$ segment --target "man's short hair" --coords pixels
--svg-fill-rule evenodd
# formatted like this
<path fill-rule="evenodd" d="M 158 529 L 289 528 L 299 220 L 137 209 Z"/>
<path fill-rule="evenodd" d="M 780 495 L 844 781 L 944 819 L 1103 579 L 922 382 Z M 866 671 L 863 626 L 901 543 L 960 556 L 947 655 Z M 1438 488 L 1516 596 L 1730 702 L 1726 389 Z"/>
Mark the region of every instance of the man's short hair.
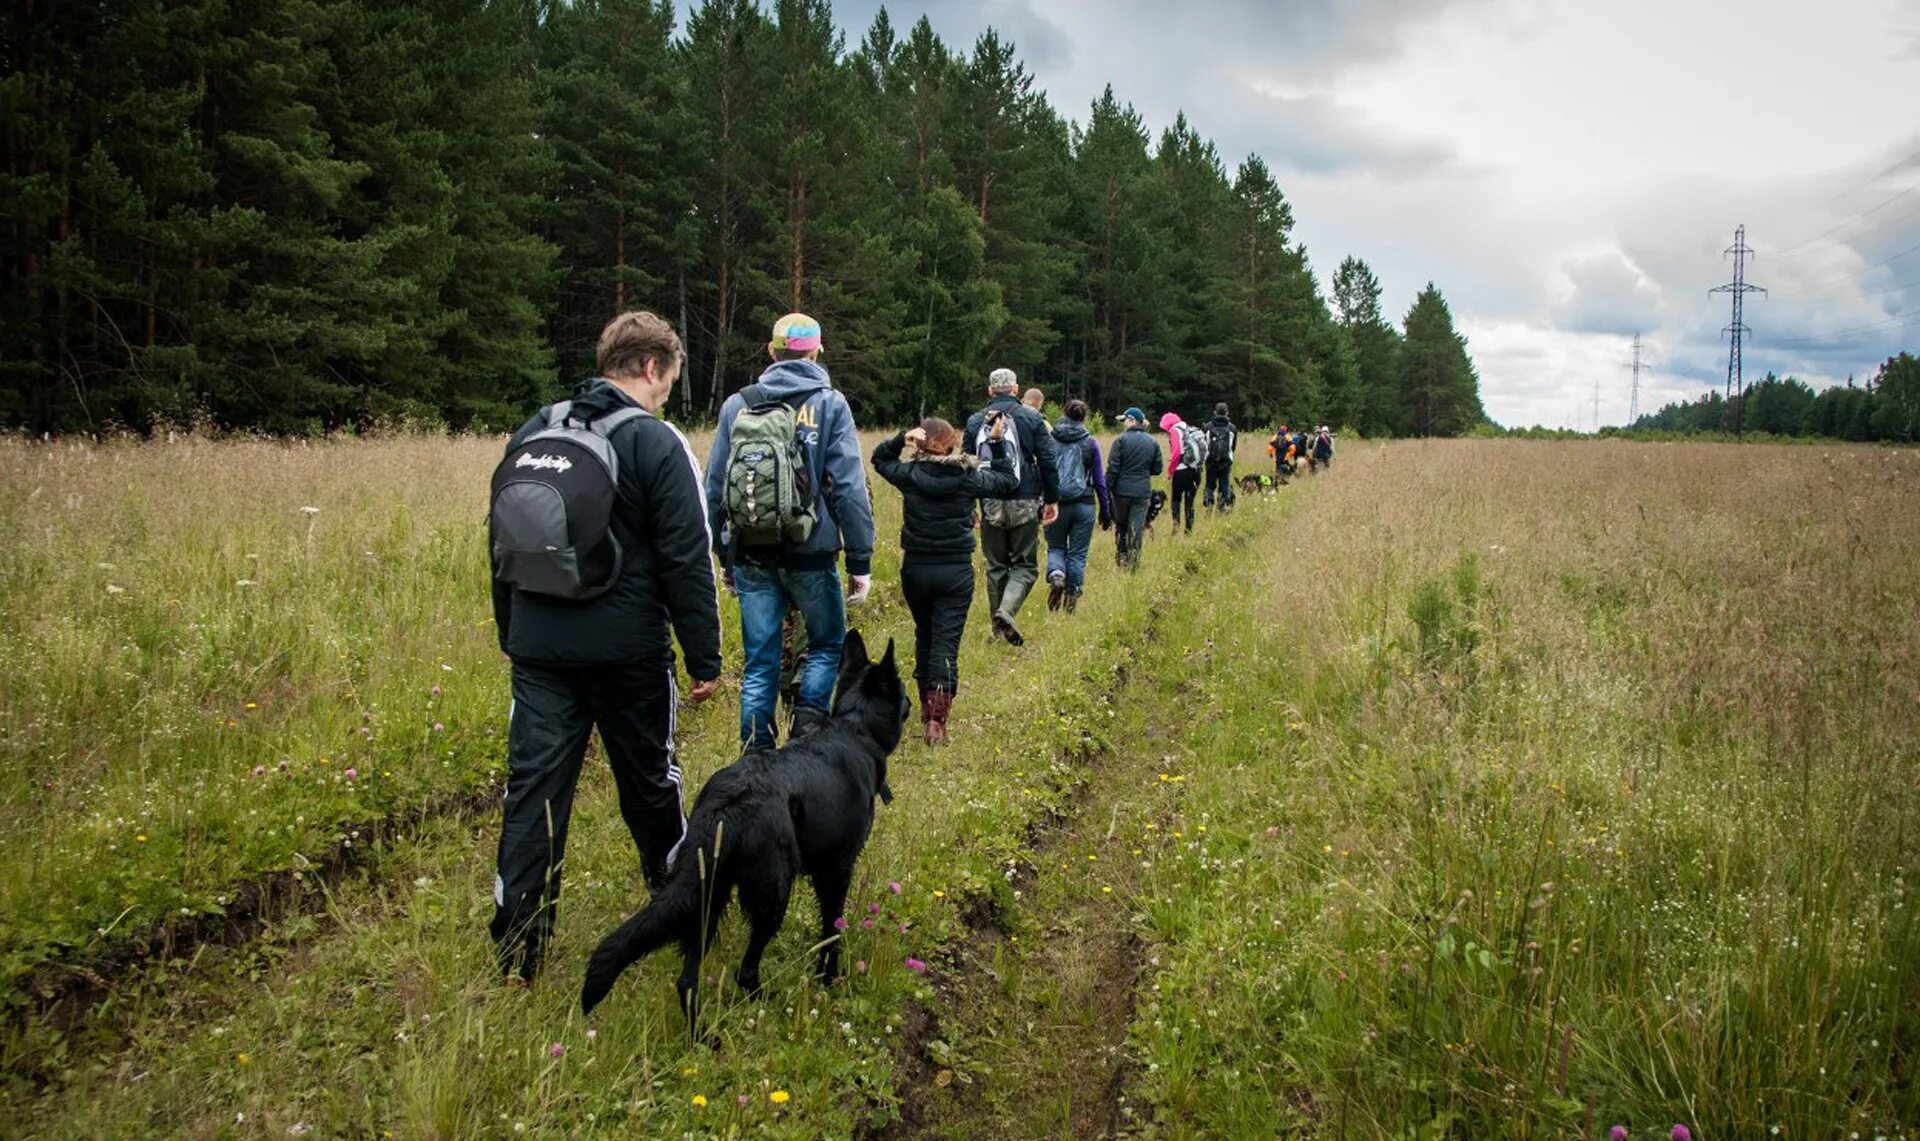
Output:
<path fill-rule="evenodd" d="M 1079 399 L 1068 400 L 1064 408 L 1064 414 L 1067 419 L 1078 422 L 1085 420 L 1088 410 L 1086 403 Z"/>
<path fill-rule="evenodd" d="M 618 315 L 606 325 L 600 336 L 597 348 L 597 369 L 605 377 L 644 375 L 648 361 L 656 362 L 657 369 L 664 371 L 679 365 L 684 357 L 683 346 L 676 332 L 666 320 L 648 310 L 632 310 Z"/>
<path fill-rule="evenodd" d="M 1022 402 L 1030 405 L 1042 403 L 1044 400 L 1044 394 L 1039 388 L 1033 387 L 1026 390 L 1022 396 Z"/>
<path fill-rule="evenodd" d="M 1214 408 L 1214 415 L 1225 418 L 1229 415 L 1229 409 L 1226 403 L 1222 402 L 1216 404 Z"/>
<path fill-rule="evenodd" d="M 1012 369 L 1000 368 L 992 371 L 989 377 L 989 392 L 997 394 L 1018 392 L 1018 379 L 1016 374 Z"/>

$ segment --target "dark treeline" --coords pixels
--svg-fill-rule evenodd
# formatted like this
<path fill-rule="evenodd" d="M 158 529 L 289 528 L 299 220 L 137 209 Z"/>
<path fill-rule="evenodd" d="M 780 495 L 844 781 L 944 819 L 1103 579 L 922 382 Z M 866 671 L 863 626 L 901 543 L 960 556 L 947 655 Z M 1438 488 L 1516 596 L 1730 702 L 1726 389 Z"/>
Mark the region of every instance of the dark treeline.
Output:
<path fill-rule="evenodd" d="M 42 432 L 187 423 L 299 433 L 404 420 L 498 428 L 591 370 L 594 336 L 613 311 L 646 305 L 676 321 L 690 352 L 676 413 L 700 421 L 758 371 L 771 319 L 794 308 L 822 318 L 833 375 L 869 423 L 895 423 L 976 403 L 987 369 L 998 365 L 1108 412 L 1131 403 L 1200 415 L 1224 398 L 1243 422 L 1329 422 L 1372 434 L 1455 434 L 1483 422 L 1474 369 L 1440 292 L 1429 284 L 1396 328 L 1380 310 L 1380 285 L 1363 261 L 1340 265 L 1331 311 L 1292 232 L 1292 207 L 1258 156 L 1231 170 L 1184 116 L 1155 137 L 1111 90 L 1074 123 L 1049 106 L 1009 44 L 990 31 L 964 52 L 942 42 L 926 19 L 902 32 L 883 13 L 853 46 L 835 29 L 826 0 L 705 0 L 677 36 L 672 3 L 611 0 L 20 0 L 4 18 L 6 171 L 0 421 Z"/>
<path fill-rule="evenodd" d="M 1769 373 L 1764 380 L 1747 388 L 1743 396 L 1730 401 L 1717 391 L 1709 392 L 1690 403 L 1672 403 L 1635 421 L 1629 431 L 1701 434 L 1741 431 L 1784 437 L 1817 437 L 1853 441 L 1920 441 L 1920 360 L 1905 352 L 1886 360 L 1863 388 L 1852 382 L 1818 391 L 1794 377 L 1781 378 Z"/>

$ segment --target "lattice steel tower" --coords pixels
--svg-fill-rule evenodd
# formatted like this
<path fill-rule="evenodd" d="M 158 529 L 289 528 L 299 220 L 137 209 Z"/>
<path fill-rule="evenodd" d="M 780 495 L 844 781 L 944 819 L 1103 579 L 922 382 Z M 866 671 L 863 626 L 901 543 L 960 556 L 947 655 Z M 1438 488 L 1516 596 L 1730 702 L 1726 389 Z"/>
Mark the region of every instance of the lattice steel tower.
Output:
<path fill-rule="evenodd" d="M 1630 400 L 1628 423 L 1629 429 L 1638 419 L 1638 399 L 1641 375 L 1647 368 L 1642 359 L 1642 343 L 1641 334 L 1636 331 L 1632 344 L 1632 359 L 1626 367 L 1631 371 Z"/>
<path fill-rule="evenodd" d="M 1732 300 L 1732 323 L 1722 331 L 1730 335 L 1728 374 L 1726 391 L 1727 411 L 1722 416 L 1731 415 L 1734 422 L 1733 426 L 1737 436 L 1743 433 L 1743 408 L 1742 343 L 1749 330 L 1742 321 L 1744 294 L 1751 292 L 1765 293 L 1764 288 L 1744 283 L 1744 261 L 1755 254 L 1744 242 L 1744 224 L 1736 228 L 1736 241 L 1722 255 L 1733 257 L 1733 282 L 1711 289 L 1710 293 L 1730 293 Z"/>

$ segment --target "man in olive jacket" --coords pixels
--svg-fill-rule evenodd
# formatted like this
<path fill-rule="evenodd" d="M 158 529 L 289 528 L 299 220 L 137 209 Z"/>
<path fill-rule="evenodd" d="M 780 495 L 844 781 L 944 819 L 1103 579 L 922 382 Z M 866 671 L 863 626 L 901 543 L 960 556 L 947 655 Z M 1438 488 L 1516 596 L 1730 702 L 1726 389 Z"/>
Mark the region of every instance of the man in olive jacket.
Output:
<path fill-rule="evenodd" d="M 1113 443 L 1109 451 L 1106 476 L 1112 499 L 1116 534 L 1116 552 L 1119 565 L 1130 570 L 1137 568 L 1146 525 L 1152 478 L 1160 468 L 1161 456 L 1159 446 L 1147 431 L 1146 413 L 1137 407 L 1129 407 L 1124 414 L 1124 432 Z"/>
<path fill-rule="evenodd" d="M 1020 478 L 1019 489 L 1009 497 L 982 500 L 980 540 L 987 567 L 988 596 L 994 636 L 1019 646 L 1024 640 L 1015 623 L 1016 615 L 1039 578 L 1039 542 L 1041 526 L 1052 523 L 1058 512 L 1058 476 L 1055 444 L 1044 416 L 1018 400 L 1018 379 L 1012 369 L 1000 368 L 990 374 L 988 405 L 968 418 L 963 447 L 978 456 L 984 443 L 987 411 L 997 411 L 1012 418 L 1016 470 Z"/>
<path fill-rule="evenodd" d="M 685 358 L 677 335 L 662 318 L 636 310 L 616 317 L 603 332 L 598 349 L 599 377 L 584 384 L 572 399 L 570 415 L 589 422 L 610 413 L 640 410 L 606 435 L 619 463 L 610 530 L 622 550 L 618 576 L 604 593 L 581 601 L 539 594 L 494 580 L 493 601 L 500 646 L 512 661 L 512 705 L 507 740 L 508 777 L 499 847 L 491 929 L 501 970 L 510 982 L 531 982 L 541 965 L 554 920 L 573 796 L 590 735 L 597 726 L 618 792 L 619 809 L 641 857 L 642 874 L 651 887 L 663 883 L 684 835 L 680 773 L 674 742 L 677 693 L 673 641 L 677 639 L 694 683 L 687 700 L 697 704 L 714 694 L 721 671 L 720 627 L 706 508 L 695 461 L 682 433 L 658 417 Z M 544 408 L 514 435 L 507 453 L 549 425 Z"/>

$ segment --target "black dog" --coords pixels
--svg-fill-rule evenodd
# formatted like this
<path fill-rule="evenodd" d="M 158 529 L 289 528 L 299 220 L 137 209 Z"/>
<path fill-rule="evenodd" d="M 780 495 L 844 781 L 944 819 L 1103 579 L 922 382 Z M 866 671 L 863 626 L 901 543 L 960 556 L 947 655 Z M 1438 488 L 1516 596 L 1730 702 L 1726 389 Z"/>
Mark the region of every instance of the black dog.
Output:
<path fill-rule="evenodd" d="M 1168 494 L 1163 490 L 1153 489 L 1150 493 L 1145 525 L 1146 530 L 1151 530 L 1155 521 L 1168 502 Z"/>
<path fill-rule="evenodd" d="M 605 938 L 590 958 L 581 997 L 582 1010 L 590 1013 L 627 967 L 670 942 L 678 942 L 685 962 L 677 986 L 689 1019 L 696 1013 L 700 955 L 711 945 L 735 889 L 752 932 L 736 981 L 750 994 L 759 993 L 761 957 L 785 919 L 795 877 L 809 876 L 819 902 L 821 947 L 816 964 L 823 985 L 838 975 L 839 943 L 834 921 L 841 918 L 853 868 L 872 827 L 875 795 L 891 804 L 886 758 L 898 745 L 911 708 L 895 663 L 892 641 L 880 661 L 872 663 L 860 634 L 848 633 L 833 711 L 827 724 L 778 750 L 750 753 L 712 776 L 700 792 L 669 880 L 648 905 Z"/>

